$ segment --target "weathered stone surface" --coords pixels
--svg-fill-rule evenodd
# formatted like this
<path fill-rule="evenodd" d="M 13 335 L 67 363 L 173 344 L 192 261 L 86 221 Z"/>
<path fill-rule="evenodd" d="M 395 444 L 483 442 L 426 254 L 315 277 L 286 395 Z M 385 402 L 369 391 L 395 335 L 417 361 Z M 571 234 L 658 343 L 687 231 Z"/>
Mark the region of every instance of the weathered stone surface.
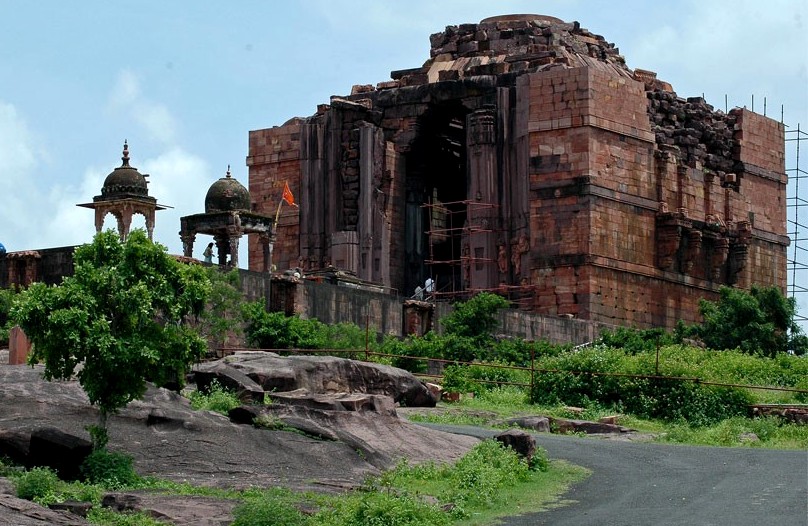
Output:
<path fill-rule="evenodd" d="M 256 381 L 267 391 L 279 390 L 278 385 L 282 384 L 286 390 L 305 389 L 312 393 L 361 393 L 387 395 L 403 405 L 417 407 L 422 406 L 433 407 L 437 401 L 427 387 L 410 373 L 394 367 L 327 356 L 296 356 L 282 357 L 277 354 L 257 351 L 241 351 L 200 368 L 206 370 L 215 369 L 220 362 L 240 371 Z"/>
<path fill-rule="evenodd" d="M 0 524 L 18 526 L 86 526 L 90 524 L 86 519 L 66 512 L 47 509 L 32 502 L 9 495 L 0 494 Z"/>
<path fill-rule="evenodd" d="M 529 434 L 523 431 L 515 429 L 509 429 L 495 436 L 494 439 L 511 448 L 522 457 L 530 461 L 535 453 L 536 445 L 535 439 Z"/>
<path fill-rule="evenodd" d="M 239 503 L 237 501 L 198 496 L 175 496 L 163 495 L 146 491 L 137 491 L 122 493 L 113 493 L 105 495 L 101 505 L 120 511 L 135 511 L 142 512 L 158 520 L 177 526 L 227 526 L 234 521 L 233 510 Z"/>
<path fill-rule="evenodd" d="M 16 495 L 16 491 L 12 481 L 4 477 L 0 477 L 0 494 L 12 495 Z"/>

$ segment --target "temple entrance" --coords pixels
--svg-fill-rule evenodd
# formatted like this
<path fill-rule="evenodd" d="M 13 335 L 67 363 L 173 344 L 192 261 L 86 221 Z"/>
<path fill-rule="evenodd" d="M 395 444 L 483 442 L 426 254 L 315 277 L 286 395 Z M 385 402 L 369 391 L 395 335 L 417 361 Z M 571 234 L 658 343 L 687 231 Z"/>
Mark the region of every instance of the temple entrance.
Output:
<path fill-rule="evenodd" d="M 466 154 L 466 116 L 469 111 L 457 102 L 431 107 L 418 121 L 418 133 L 407 157 L 405 226 L 406 258 L 405 295 L 410 296 L 430 278 L 434 281 L 436 292 L 454 292 L 462 289 L 461 265 L 463 228 L 466 221 L 466 201 L 468 197 Z"/>

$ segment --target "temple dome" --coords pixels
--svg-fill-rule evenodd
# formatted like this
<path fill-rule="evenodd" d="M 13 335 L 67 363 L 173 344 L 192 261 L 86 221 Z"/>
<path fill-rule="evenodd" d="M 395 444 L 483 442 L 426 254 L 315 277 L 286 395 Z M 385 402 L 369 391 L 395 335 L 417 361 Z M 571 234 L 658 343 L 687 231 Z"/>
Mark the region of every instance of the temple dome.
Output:
<path fill-rule="evenodd" d="M 225 177 L 222 177 L 212 184 L 207 193 L 205 200 L 205 213 L 239 210 L 244 211 L 249 211 L 251 207 L 250 195 L 247 189 L 235 179 L 231 177 L 229 166 Z"/>
<path fill-rule="evenodd" d="M 144 175 L 138 172 L 136 168 L 129 165 L 129 158 L 128 145 L 125 141 L 124 146 L 121 166 L 114 169 L 105 179 L 101 192 L 101 199 L 109 199 L 121 197 L 148 197 L 148 184 Z"/>

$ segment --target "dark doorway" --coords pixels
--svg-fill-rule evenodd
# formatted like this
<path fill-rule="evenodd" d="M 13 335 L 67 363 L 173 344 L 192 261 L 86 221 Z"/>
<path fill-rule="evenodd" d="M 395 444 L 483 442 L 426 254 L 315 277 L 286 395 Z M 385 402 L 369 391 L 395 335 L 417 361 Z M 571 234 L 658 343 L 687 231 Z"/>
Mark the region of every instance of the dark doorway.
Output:
<path fill-rule="evenodd" d="M 466 218 L 466 203 L 468 191 L 466 156 L 466 116 L 468 112 L 462 105 L 449 103 L 431 107 L 418 121 L 418 132 L 407 158 L 405 230 L 406 262 L 405 291 L 408 296 L 413 295 L 417 287 L 423 287 L 427 278 L 435 279 L 435 289 L 439 292 L 452 292 L 462 289 L 461 269 L 462 233 Z"/>

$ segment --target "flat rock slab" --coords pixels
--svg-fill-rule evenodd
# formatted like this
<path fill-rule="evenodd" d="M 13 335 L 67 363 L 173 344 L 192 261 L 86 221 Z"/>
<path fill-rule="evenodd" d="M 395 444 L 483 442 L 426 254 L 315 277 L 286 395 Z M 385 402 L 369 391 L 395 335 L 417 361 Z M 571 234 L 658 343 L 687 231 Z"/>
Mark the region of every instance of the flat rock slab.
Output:
<path fill-rule="evenodd" d="M 240 503 L 239 501 L 200 496 L 174 496 L 145 491 L 106 494 L 103 500 L 104 505 L 118 511 L 133 511 L 142 512 L 158 520 L 177 526 L 228 526 L 234 521 L 233 510 Z"/>
<path fill-rule="evenodd" d="M 18 526 L 86 526 L 90 524 L 87 520 L 67 512 L 50 510 L 30 501 L 5 494 L 0 494 L 0 524 Z"/>

